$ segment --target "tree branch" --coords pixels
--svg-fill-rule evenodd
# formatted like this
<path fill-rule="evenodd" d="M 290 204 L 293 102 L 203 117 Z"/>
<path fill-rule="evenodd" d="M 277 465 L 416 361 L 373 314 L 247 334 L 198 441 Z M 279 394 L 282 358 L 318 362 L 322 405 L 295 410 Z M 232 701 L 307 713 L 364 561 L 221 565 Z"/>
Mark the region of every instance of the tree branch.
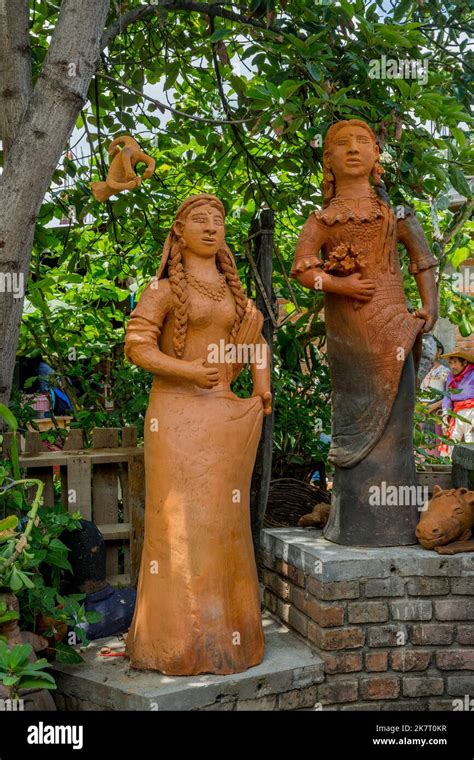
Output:
<path fill-rule="evenodd" d="M 219 3 L 213 4 L 198 2 L 191 0 L 158 0 L 158 2 L 150 5 L 134 9 L 125 14 L 105 30 L 101 45 L 103 50 L 129 26 L 134 24 L 138 21 L 146 19 L 156 15 L 159 9 L 170 11 L 185 11 L 201 13 L 210 17 L 218 17 L 263 30 L 268 30 L 281 34 L 280 30 L 261 21 L 224 9 Z"/>
<path fill-rule="evenodd" d="M 8 154 L 20 123 L 26 110 L 32 87 L 31 54 L 29 35 L 29 0 L 0 0 L 0 134 L 3 144 L 4 156 Z"/>
<path fill-rule="evenodd" d="M 462 227 L 464 225 L 465 221 L 469 219 L 474 208 L 474 199 L 469 199 L 459 210 L 452 220 L 451 224 L 447 228 L 444 233 L 441 242 L 441 246 L 444 248 L 453 238 Z"/>
<path fill-rule="evenodd" d="M 195 121 L 217 126 L 229 124 L 232 125 L 238 125 L 257 121 L 258 116 L 252 116 L 244 119 L 232 120 L 221 120 L 198 116 L 179 110 L 152 97 L 147 95 L 140 90 L 128 84 L 118 77 L 113 77 L 100 71 L 97 75 L 117 85 L 123 86 L 127 90 L 136 94 L 145 100 L 154 104 L 160 109 L 165 109 L 178 116 L 187 118 Z"/>

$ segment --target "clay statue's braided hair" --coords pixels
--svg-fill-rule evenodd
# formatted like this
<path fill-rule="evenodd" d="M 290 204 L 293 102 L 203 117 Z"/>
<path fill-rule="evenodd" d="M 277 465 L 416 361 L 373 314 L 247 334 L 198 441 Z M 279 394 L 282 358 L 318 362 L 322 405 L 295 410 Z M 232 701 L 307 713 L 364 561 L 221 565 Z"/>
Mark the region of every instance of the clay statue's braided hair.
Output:
<path fill-rule="evenodd" d="M 379 162 L 379 148 L 377 144 L 375 134 L 368 124 L 360 120 L 354 119 L 340 121 L 332 125 L 328 130 L 324 141 L 323 158 L 323 207 L 327 206 L 336 193 L 335 182 L 335 178 L 329 166 L 329 156 L 330 146 L 339 131 L 346 126 L 357 126 L 365 129 L 371 138 L 376 155 L 376 159 L 373 167 L 371 173 L 375 190 L 381 201 L 390 206 L 388 195 L 384 184 L 380 177 L 384 171 Z"/>
<path fill-rule="evenodd" d="M 177 234 L 174 222 L 165 246 L 164 257 L 168 251 L 166 267 L 174 302 L 174 326 L 173 345 L 176 356 L 182 359 L 184 352 L 186 340 L 188 317 L 188 289 L 183 267 L 182 252 L 184 245 L 183 239 Z M 216 255 L 216 262 L 217 268 L 225 277 L 235 301 L 236 315 L 229 339 L 234 341 L 243 317 L 247 302 L 232 254 L 228 247 L 225 243 Z M 210 205 L 217 209 L 225 219 L 225 210 L 223 204 L 216 196 L 209 194 L 200 194 L 189 198 L 180 206 L 174 220 L 184 222 L 190 211 L 202 205 Z"/>

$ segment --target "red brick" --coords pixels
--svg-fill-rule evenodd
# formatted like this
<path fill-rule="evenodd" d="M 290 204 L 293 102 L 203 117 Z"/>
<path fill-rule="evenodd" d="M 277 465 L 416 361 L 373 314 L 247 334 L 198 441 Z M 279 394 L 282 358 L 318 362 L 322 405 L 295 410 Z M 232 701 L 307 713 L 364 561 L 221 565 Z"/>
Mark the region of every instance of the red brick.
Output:
<path fill-rule="evenodd" d="M 264 590 L 264 602 L 266 607 L 270 612 L 275 613 L 277 612 L 277 597 L 266 588 Z"/>
<path fill-rule="evenodd" d="M 398 678 L 390 676 L 382 676 L 378 677 L 373 677 L 369 679 L 362 679 L 361 684 L 361 698 L 372 700 L 397 699 L 400 692 L 400 682 Z"/>
<path fill-rule="evenodd" d="M 437 667 L 441 670 L 474 670 L 474 649 L 450 649 L 449 651 L 439 652 L 436 653 L 436 661 Z"/>
<path fill-rule="evenodd" d="M 457 626 L 457 639 L 460 644 L 467 645 L 474 645 L 474 626 L 468 625 L 462 626 Z"/>
<path fill-rule="evenodd" d="M 323 627 L 330 627 L 339 626 L 344 623 L 344 608 L 339 605 L 327 605 L 319 603 L 311 594 L 293 586 L 291 593 L 291 601 L 297 608 L 313 620 Z"/>
<path fill-rule="evenodd" d="M 329 651 L 347 649 L 355 649 L 363 646 L 365 642 L 365 631 L 360 627 L 346 628 L 342 630 L 332 629 L 325 629 L 310 621 L 308 624 L 307 634 L 309 639 L 315 643 L 319 648 Z"/>
<path fill-rule="evenodd" d="M 277 605 L 276 614 L 282 621 L 288 624 L 289 620 L 289 614 L 291 605 L 288 603 L 283 601 L 277 597 L 275 597 L 277 601 Z"/>
<path fill-rule="evenodd" d="M 384 602 L 365 601 L 363 602 L 357 602 L 349 604 L 348 610 L 349 620 L 350 623 L 373 623 L 386 622 L 389 616 L 388 607 Z"/>
<path fill-rule="evenodd" d="M 365 655 L 365 667 L 368 672 L 382 672 L 388 670 L 388 653 L 383 651 L 379 652 L 370 652 Z"/>
<path fill-rule="evenodd" d="M 432 652 L 424 650 L 419 650 L 401 649 L 396 651 L 392 652 L 392 669 L 396 671 L 401 671 L 405 672 L 412 671 L 423 671 L 427 669 L 430 663 Z"/>
<path fill-rule="evenodd" d="M 435 613 L 438 620 L 455 621 L 459 621 L 474 620 L 474 599 L 449 599 L 447 600 L 437 600 L 434 602 L 435 608 Z"/>
<path fill-rule="evenodd" d="M 454 635 L 454 626 L 431 623 L 424 623 L 411 626 L 411 640 L 414 645 L 448 645 L 452 643 Z"/>
<path fill-rule="evenodd" d="M 290 605 L 289 613 L 288 618 L 288 624 L 292 627 L 299 633 L 306 638 L 307 636 L 307 631 L 308 619 L 299 611 L 292 605 Z"/>
<path fill-rule="evenodd" d="M 259 558 L 260 561 L 263 566 L 270 569 L 273 569 L 274 565 L 274 559 L 273 555 L 264 551 L 260 551 Z"/>
<path fill-rule="evenodd" d="M 337 704 L 356 701 L 358 693 L 358 684 L 356 680 L 349 681 L 335 680 L 330 683 L 322 684 L 318 690 L 318 701 L 322 704 L 328 704 L 333 703 Z"/>
<path fill-rule="evenodd" d="M 290 583 L 274 573 L 268 570 L 264 570 L 264 585 L 269 588 L 279 597 L 284 601 L 288 601 L 290 597 Z"/>
<path fill-rule="evenodd" d="M 360 597 L 360 585 L 359 581 L 324 582 L 313 577 L 308 577 L 306 585 L 308 591 L 319 599 L 327 601 L 335 601 L 347 599 L 354 599 Z"/>
<path fill-rule="evenodd" d="M 303 588 L 305 584 L 305 577 L 303 571 L 281 559 L 275 559 L 275 568 L 278 573 L 286 577 L 293 583 Z"/>
<path fill-rule="evenodd" d="M 332 674 L 354 672 L 362 670 L 362 653 L 347 653 L 349 654 L 340 653 L 336 655 L 330 655 L 324 654 L 325 668 L 326 673 Z"/>
<path fill-rule="evenodd" d="M 397 625 L 393 624 L 382 625 L 368 626 L 368 643 L 369 647 L 379 648 L 384 647 L 392 647 L 405 645 L 408 637 L 406 626 L 402 624 Z"/>
<path fill-rule="evenodd" d="M 452 579 L 451 584 L 451 589 L 453 594 L 470 595 L 474 595 L 474 578 L 470 577 L 464 578 L 458 578 Z"/>
<path fill-rule="evenodd" d="M 425 596 L 444 595 L 449 593 L 449 578 L 443 578 L 417 577 L 409 580 L 407 587 L 409 595 L 418 596 Z"/>
<path fill-rule="evenodd" d="M 403 679 L 403 695 L 409 697 L 438 696 L 442 695 L 444 690 L 444 683 L 442 678 L 432 677 L 425 676 L 421 677 L 409 677 Z"/>

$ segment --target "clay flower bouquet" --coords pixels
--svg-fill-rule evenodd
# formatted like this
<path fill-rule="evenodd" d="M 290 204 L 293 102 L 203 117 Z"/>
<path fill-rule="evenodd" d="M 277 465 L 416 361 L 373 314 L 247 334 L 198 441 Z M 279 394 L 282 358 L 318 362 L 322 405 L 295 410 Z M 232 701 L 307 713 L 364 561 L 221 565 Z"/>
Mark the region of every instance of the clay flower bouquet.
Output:
<path fill-rule="evenodd" d="M 363 273 L 363 269 L 366 264 L 366 255 L 361 251 L 357 249 L 351 244 L 340 243 L 329 252 L 328 260 L 324 263 L 323 268 L 325 271 L 335 276 L 347 276 L 357 272 Z M 359 301 L 354 301 L 354 309 L 359 309 L 362 305 Z"/>

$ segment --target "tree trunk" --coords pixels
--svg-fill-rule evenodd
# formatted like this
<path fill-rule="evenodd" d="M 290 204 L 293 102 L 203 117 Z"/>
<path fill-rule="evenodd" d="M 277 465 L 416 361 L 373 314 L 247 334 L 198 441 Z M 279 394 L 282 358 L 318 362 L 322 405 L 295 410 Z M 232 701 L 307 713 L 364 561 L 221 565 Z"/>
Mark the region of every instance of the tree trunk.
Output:
<path fill-rule="evenodd" d="M 0 135 L 2 140 L 4 159 L 8 154 L 18 130 L 19 125 L 27 107 L 32 85 L 31 52 L 29 37 L 29 0 L 0 0 Z"/>
<path fill-rule="evenodd" d="M 251 509 L 252 529 L 255 550 L 258 556 L 261 531 L 265 514 L 271 477 L 272 459 L 272 450 L 274 419 L 274 400 L 271 415 L 265 416 L 252 479 L 251 492 L 252 511 Z M 273 260 L 274 220 L 274 211 L 265 208 L 261 213 L 260 220 L 260 234 L 255 239 L 256 264 L 269 302 L 275 314 L 275 304 L 272 287 Z M 273 346 L 274 326 L 264 299 L 257 284 L 256 295 L 256 305 L 264 316 L 262 334 L 269 346 L 270 350 L 271 369 L 273 370 Z M 257 229 L 251 229 L 252 234 Z"/>
<path fill-rule="evenodd" d="M 8 403 L 10 394 L 23 302 L 23 293 L 12 293 L 14 277 L 19 276 L 18 284 L 26 286 L 37 215 L 79 112 L 86 102 L 89 84 L 98 64 L 101 47 L 101 40 L 109 7 L 109 0 L 63 0 L 59 17 L 43 67 L 11 145 L 0 181 L 0 403 Z M 2 93 L 8 86 L 8 80 L 0 83 Z M 0 10 L 11 3 L 1 0 Z"/>

